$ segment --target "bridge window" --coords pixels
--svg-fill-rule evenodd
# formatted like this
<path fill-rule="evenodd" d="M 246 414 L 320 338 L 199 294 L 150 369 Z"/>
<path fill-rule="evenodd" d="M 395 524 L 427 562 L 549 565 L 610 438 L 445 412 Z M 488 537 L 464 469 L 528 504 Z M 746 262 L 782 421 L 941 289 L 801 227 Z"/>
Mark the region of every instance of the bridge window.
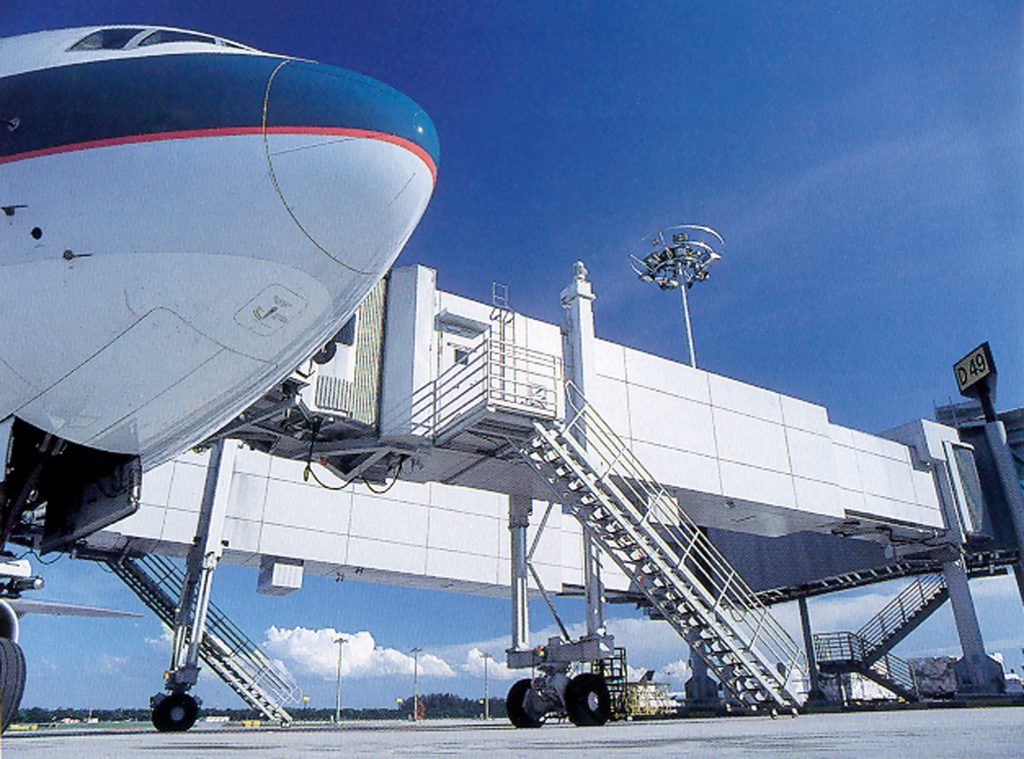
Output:
<path fill-rule="evenodd" d="M 69 48 L 72 51 L 109 50 L 121 50 L 137 35 L 145 29 L 139 28 L 112 28 L 97 31 L 90 34 Z"/>

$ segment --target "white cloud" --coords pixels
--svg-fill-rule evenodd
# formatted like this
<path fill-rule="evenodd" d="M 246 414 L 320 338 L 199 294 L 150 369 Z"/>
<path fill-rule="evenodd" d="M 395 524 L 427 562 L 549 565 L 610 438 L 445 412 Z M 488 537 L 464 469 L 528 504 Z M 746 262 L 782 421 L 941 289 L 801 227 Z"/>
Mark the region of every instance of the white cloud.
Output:
<path fill-rule="evenodd" d="M 399 675 L 412 676 L 414 668 L 413 656 L 391 648 L 378 647 L 370 632 L 344 633 L 331 628 L 313 630 L 302 627 L 286 629 L 273 626 L 266 631 L 265 649 L 299 671 L 329 679 L 336 677 L 339 646 L 334 641 L 340 637 L 346 640 L 342 652 L 342 673 L 343 677 L 366 678 Z M 456 673 L 448 663 L 436 655 L 421 653 L 419 657 L 419 675 L 427 677 L 453 677 Z"/>
<path fill-rule="evenodd" d="M 173 640 L 173 636 L 170 629 L 162 626 L 161 631 L 159 636 L 154 638 L 146 637 L 144 639 L 146 643 L 160 651 L 169 651 Z"/>
<path fill-rule="evenodd" d="M 687 661 L 681 659 L 665 665 L 656 673 L 659 677 L 667 680 L 671 683 L 678 683 L 683 686 L 690 678 L 692 671 L 690 666 Z"/>
<path fill-rule="evenodd" d="M 521 670 L 510 670 L 505 664 L 503 655 L 492 659 L 487 663 L 487 674 L 489 679 L 509 681 L 521 679 L 529 674 Z M 466 653 L 465 663 L 459 668 L 468 675 L 482 678 L 484 674 L 484 661 L 482 656 L 483 650 L 473 645 Z"/>

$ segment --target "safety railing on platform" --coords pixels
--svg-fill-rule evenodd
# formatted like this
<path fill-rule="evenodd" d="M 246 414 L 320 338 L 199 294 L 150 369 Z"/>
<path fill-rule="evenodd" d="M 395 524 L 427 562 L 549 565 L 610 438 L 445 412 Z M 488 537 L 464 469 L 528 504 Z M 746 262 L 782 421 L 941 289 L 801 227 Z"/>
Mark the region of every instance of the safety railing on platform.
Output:
<path fill-rule="evenodd" d="M 457 363 L 450 367 L 434 381 L 432 391 L 432 425 L 435 436 L 470 414 L 486 411 L 494 413 L 503 412 L 531 418 L 554 419 L 558 412 L 558 394 L 562 377 L 559 357 L 511 343 L 485 338 Z"/>

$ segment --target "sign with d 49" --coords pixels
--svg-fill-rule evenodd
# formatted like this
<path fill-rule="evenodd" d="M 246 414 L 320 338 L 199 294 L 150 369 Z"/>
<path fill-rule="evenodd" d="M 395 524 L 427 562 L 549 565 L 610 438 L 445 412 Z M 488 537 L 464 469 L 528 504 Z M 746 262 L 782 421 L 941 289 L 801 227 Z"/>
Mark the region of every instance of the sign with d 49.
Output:
<path fill-rule="evenodd" d="M 973 350 L 953 366 L 959 392 L 964 395 L 974 396 L 977 392 L 976 384 L 988 377 L 997 374 L 988 341 Z"/>

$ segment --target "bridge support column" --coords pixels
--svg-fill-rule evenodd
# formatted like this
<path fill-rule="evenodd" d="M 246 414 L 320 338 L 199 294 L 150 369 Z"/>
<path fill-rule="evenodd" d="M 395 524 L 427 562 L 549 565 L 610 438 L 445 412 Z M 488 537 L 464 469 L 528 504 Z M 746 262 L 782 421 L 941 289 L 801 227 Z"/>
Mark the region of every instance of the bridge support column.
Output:
<path fill-rule="evenodd" d="M 692 706 L 717 709 L 720 705 L 717 683 L 709 677 L 707 665 L 703 659 L 691 650 L 690 657 L 691 678 L 684 686 L 685 695 L 688 703 Z"/>
<path fill-rule="evenodd" d="M 954 665 L 957 681 L 958 694 L 996 694 L 1005 691 L 1005 682 L 1002 667 L 986 654 L 975 608 L 969 587 L 967 574 L 962 560 L 943 563 L 943 569 L 963 654 L 962 658 Z"/>
<path fill-rule="evenodd" d="M 526 651 L 530 650 L 529 633 L 528 579 L 527 554 L 527 530 L 532 509 L 532 500 L 529 496 L 509 495 L 509 528 L 511 535 L 511 651 Z"/>
<path fill-rule="evenodd" d="M 808 667 L 809 685 L 808 702 L 821 702 L 825 700 L 824 695 L 820 688 L 819 673 L 816 660 L 808 608 L 806 598 L 800 597 L 798 603 L 806 658 Z"/>

